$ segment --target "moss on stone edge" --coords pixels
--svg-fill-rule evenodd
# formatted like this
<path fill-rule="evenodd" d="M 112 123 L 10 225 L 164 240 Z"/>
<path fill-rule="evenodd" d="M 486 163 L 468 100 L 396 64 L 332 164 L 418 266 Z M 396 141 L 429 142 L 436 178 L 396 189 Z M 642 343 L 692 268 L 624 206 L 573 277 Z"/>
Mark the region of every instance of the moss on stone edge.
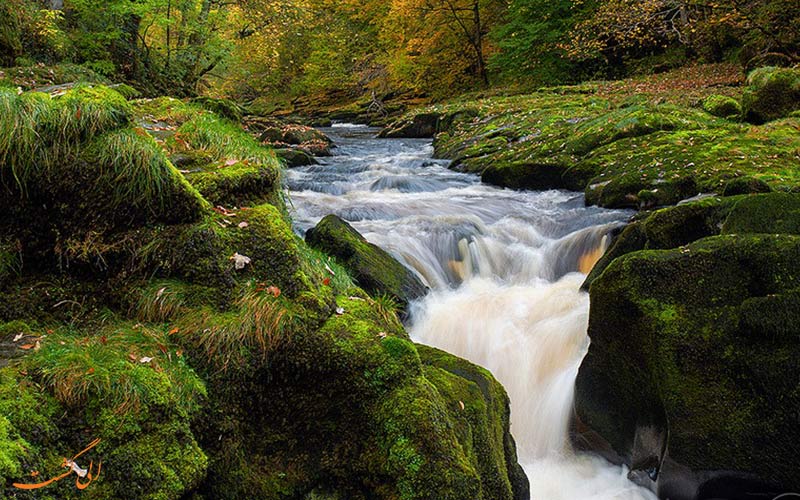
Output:
<path fill-rule="evenodd" d="M 329 254 L 347 269 L 359 285 L 372 294 L 389 294 L 402 304 L 424 295 L 427 289 L 416 276 L 383 250 L 368 241 L 345 221 L 333 215 L 328 215 L 319 222 L 316 227 L 307 231 L 306 240 L 309 245 Z"/>

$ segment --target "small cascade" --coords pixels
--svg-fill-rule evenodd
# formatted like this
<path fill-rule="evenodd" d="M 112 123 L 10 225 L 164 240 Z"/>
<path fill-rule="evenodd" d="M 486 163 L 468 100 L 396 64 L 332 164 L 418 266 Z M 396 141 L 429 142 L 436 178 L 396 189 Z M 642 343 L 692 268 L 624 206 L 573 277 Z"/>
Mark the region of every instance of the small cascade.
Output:
<path fill-rule="evenodd" d="M 530 479 L 532 499 L 618 499 L 623 500 L 655 499 L 655 495 L 628 482 L 625 470 L 596 457 L 573 453 L 568 440 L 568 426 L 572 409 L 575 377 L 589 344 L 587 332 L 589 296 L 579 289 L 587 273 L 607 249 L 611 235 L 629 216 L 628 212 L 585 207 L 581 196 L 564 191 L 526 192 L 505 190 L 481 184 L 476 176 L 449 171 L 444 161 L 432 160 L 430 141 L 373 139 L 366 128 L 328 129 L 337 143 L 339 155 L 327 160 L 329 164 L 290 170 L 287 178 L 298 232 L 303 232 L 331 212 L 349 221 L 369 240 L 383 247 L 420 276 L 432 291 L 424 300 L 411 304 L 409 332 L 415 341 L 441 348 L 489 369 L 506 389 L 510 397 L 512 428 L 521 461 Z"/>

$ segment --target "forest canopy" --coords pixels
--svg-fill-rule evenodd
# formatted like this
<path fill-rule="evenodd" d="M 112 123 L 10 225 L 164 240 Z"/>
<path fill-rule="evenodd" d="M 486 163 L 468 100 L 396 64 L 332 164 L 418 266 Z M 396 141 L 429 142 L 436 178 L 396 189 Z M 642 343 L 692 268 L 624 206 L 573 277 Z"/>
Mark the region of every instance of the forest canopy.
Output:
<path fill-rule="evenodd" d="M 262 0 L 3 0 L 0 4 L 0 63 L 6 67 L 69 62 L 80 64 L 104 76 L 130 83 L 146 94 L 194 95 L 200 92 L 249 100 L 260 96 L 341 95 L 408 92 L 433 96 L 496 85 L 542 86 L 670 69 L 690 61 L 715 62 L 724 60 L 740 62 L 745 69 L 765 64 L 790 65 L 800 61 L 800 3 L 792 0 Z"/>

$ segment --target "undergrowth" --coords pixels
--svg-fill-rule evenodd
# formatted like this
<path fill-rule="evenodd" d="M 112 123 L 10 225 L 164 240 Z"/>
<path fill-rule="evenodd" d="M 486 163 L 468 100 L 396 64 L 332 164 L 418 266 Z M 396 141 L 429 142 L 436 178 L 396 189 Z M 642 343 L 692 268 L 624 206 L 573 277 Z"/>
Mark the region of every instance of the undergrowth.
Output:
<path fill-rule="evenodd" d="M 104 327 L 88 337 L 84 332 L 66 329 L 41 338 L 41 348 L 32 352 L 21 361 L 21 368 L 45 387 L 66 407 L 83 407 L 90 401 L 98 402 L 120 414 L 139 411 L 143 406 L 163 402 L 165 398 L 188 413 L 195 409 L 199 399 L 205 395 L 204 385 L 184 360 L 182 353 L 171 344 L 168 330 L 145 327 L 140 324 L 120 324 Z"/>

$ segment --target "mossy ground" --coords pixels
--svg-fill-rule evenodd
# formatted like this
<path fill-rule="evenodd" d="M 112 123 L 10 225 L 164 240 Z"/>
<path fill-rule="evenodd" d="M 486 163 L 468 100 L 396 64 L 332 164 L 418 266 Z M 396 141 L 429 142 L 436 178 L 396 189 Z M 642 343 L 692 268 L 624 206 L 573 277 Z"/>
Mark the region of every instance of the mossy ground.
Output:
<path fill-rule="evenodd" d="M 793 167 L 800 162 L 800 122 L 791 117 L 761 125 L 741 124 L 742 114 L 734 112 L 743 91 L 732 85 L 742 83 L 729 75 L 722 79 L 708 78 L 691 88 L 682 80 L 687 70 L 672 74 L 616 83 L 596 83 L 545 89 L 527 95 L 473 95 L 411 112 L 399 121 L 410 124 L 417 114 L 432 113 L 440 116 L 434 144 L 437 156 L 453 159 L 453 168 L 479 173 L 484 181 L 511 188 L 544 189 L 558 188 L 585 191 L 587 203 L 610 207 L 648 208 L 672 204 L 701 192 L 723 192 L 727 183 L 744 176 L 761 181 L 777 190 L 791 190 L 800 184 L 799 170 Z M 727 76 L 728 68 L 718 67 L 713 70 Z"/>

